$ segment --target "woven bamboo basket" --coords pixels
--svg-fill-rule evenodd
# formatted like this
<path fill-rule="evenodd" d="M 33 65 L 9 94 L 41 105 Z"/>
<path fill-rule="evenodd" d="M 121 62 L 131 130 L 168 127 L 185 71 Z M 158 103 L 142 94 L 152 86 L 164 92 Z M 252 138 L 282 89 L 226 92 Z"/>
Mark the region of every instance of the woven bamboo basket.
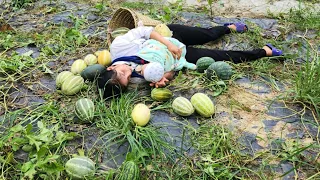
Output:
<path fill-rule="evenodd" d="M 140 21 L 143 23 L 143 26 L 153 26 L 153 27 L 159 24 L 161 24 L 161 21 L 158 21 L 134 11 L 127 8 L 119 8 L 113 15 L 111 19 L 108 24 L 107 39 L 107 41 L 110 48 L 110 46 L 112 41 L 111 32 L 115 29 L 121 27 L 126 27 L 130 29 L 137 28 Z"/>

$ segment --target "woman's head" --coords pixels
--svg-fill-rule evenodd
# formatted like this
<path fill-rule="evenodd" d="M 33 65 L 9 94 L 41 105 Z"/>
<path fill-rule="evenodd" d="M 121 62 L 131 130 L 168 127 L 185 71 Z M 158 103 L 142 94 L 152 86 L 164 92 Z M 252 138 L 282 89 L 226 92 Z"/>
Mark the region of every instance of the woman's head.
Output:
<path fill-rule="evenodd" d="M 132 71 L 131 67 L 125 64 L 116 64 L 118 65 L 114 65 L 107 68 L 107 71 L 99 75 L 97 83 L 98 87 L 98 88 L 103 90 L 103 97 L 106 98 L 120 95 L 122 91 L 124 91 L 128 85 L 132 72 Z"/>

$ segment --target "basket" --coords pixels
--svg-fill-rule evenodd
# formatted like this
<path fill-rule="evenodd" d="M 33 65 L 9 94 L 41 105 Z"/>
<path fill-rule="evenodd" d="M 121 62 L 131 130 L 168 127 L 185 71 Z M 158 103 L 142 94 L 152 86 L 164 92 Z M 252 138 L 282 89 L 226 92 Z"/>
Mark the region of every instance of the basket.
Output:
<path fill-rule="evenodd" d="M 142 22 L 144 26 L 155 26 L 162 23 L 160 22 L 162 21 L 158 21 L 134 11 L 127 8 L 119 8 L 113 15 L 108 25 L 107 37 L 108 45 L 110 46 L 112 41 L 111 34 L 112 31 L 117 28 L 122 27 L 126 27 L 130 29 L 137 28 L 140 21 Z"/>

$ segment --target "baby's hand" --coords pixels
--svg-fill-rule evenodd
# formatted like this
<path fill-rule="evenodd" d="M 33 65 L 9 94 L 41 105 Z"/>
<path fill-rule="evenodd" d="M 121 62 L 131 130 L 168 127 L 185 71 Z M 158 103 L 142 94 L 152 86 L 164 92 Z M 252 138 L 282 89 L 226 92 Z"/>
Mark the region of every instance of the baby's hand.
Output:
<path fill-rule="evenodd" d="M 163 77 L 161 77 L 163 78 L 159 81 L 155 83 L 150 83 L 151 88 L 152 87 L 155 86 L 156 88 L 165 87 L 166 86 L 166 82 L 170 82 L 169 81 L 167 78 Z"/>

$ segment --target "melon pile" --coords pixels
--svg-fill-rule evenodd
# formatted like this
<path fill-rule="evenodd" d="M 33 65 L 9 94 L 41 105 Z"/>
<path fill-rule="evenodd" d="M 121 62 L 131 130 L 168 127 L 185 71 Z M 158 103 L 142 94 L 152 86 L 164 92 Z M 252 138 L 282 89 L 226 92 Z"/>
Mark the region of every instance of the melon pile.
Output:
<path fill-rule="evenodd" d="M 206 73 L 208 79 L 212 80 L 214 77 L 218 77 L 220 79 L 224 80 L 228 80 L 232 77 L 233 73 L 233 70 L 231 66 L 227 63 L 223 61 L 214 62 L 216 61 L 213 58 L 209 57 L 203 57 L 198 59 L 196 64 L 197 68 L 197 71 L 201 73 Z"/>
<path fill-rule="evenodd" d="M 209 97 L 206 94 L 202 93 L 196 93 L 191 97 L 191 101 L 184 97 L 179 97 L 175 98 L 172 104 L 173 111 L 179 115 L 182 116 L 188 116 L 192 115 L 195 111 L 200 115 L 207 118 L 213 116 L 215 111 L 215 107 L 213 103 Z"/>
<path fill-rule="evenodd" d="M 102 51 L 98 51 L 94 54 L 89 54 L 85 56 L 83 60 L 81 59 L 75 60 L 72 65 L 70 71 L 66 71 L 60 72 L 56 78 L 56 84 L 57 88 L 61 88 L 61 92 L 66 95 L 74 95 L 79 92 L 82 88 L 86 79 L 90 81 L 94 80 L 97 76 L 106 70 L 106 68 L 105 67 L 111 64 L 111 56 L 109 51 L 107 50 L 100 50 Z"/>

